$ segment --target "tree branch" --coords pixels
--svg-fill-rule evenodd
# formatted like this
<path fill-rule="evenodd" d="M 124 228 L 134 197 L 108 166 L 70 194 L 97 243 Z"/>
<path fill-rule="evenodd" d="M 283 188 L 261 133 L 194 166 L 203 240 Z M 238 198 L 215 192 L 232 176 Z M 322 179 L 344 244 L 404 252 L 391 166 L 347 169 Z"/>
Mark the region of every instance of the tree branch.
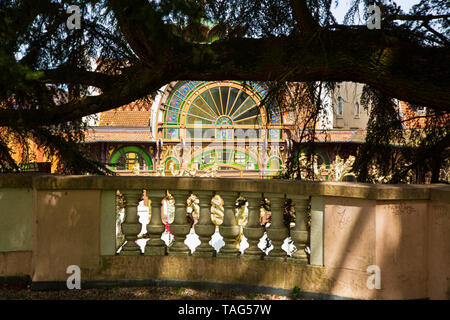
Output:
<path fill-rule="evenodd" d="M 450 110 L 450 70 L 448 65 L 450 60 L 450 48 L 425 47 L 404 41 L 394 37 L 370 30 L 357 30 L 347 29 L 338 31 L 322 31 L 320 40 L 314 41 L 286 38 L 262 39 L 239 39 L 215 42 L 204 50 L 200 58 L 194 59 L 188 53 L 180 62 L 185 68 L 182 79 L 215 80 L 248 80 L 267 81 L 271 80 L 298 81 L 350 81 L 368 84 L 389 96 L 405 101 L 437 109 Z"/>
<path fill-rule="evenodd" d="M 320 39 L 303 39 L 288 37 L 254 39 L 244 38 L 218 40 L 210 44 L 185 43 L 185 48 L 175 50 L 166 55 L 161 63 L 152 68 L 144 66 L 135 66 L 120 78 L 114 79 L 89 73 L 89 84 L 103 85 L 107 89 L 99 96 L 82 98 L 56 108 L 35 110 L 0 110 L 0 125 L 54 124 L 81 118 L 83 116 L 115 108 L 143 97 L 172 81 L 185 80 L 213 81 L 218 80 L 243 80 L 266 81 L 279 80 L 296 82 L 315 81 L 350 81 L 368 84 L 388 96 L 401 100 L 439 110 L 450 111 L 450 49 L 446 47 L 425 47 L 399 39 L 382 31 L 345 29 L 335 31 L 321 30 Z"/>
<path fill-rule="evenodd" d="M 41 82 L 48 83 L 57 83 L 74 84 L 78 84 L 92 86 L 105 90 L 107 90 L 113 83 L 118 81 L 123 77 L 119 75 L 110 75 L 98 72 L 94 72 L 81 69 L 77 69 L 63 66 L 55 69 L 41 70 L 44 75 L 40 80 Z"/>
<path fill-rule="evenodd" d="M 296 20 L 302 31 L 306 35 L 311 35 L 316 31 L 319 26 L 312 16 L 310 11 L 307 6 L 306 0 L 291 0 L 291 5 L 293 12 L 294 17 Z"/>
<path fill-rule="evenodd" d="M 445 44 L 443 45 L 449 45 L 449 39 L 442 34 L 441 34 L 429 26 L 428 22 L 424 22 L 423 25 L 425 28 L 438 38 Z"/>
<path fill-rule="evenodd" d="M 387 20 L 394 20 L 413 21 L 429 21 L 439 19 L 446 19 L 450 18 L 450 14 L 446 14 L 444 15 L 394 15 L 386 17 Z"/>
<path fill-rule="evenodd" d="M 132 4 L 126 1 L 118 0 L 109 0 L 110 4 L 119 23 L 121 29 L 129 45 L 141 60 L 141 61 L 149 66 L 157 59 L 157 55 L 162 55 L 161 49 L 166 43 L 169 40 L 167 36 L 167 26 L 163 23 L 161 15 L 154 10 L 148 0 L 134 0 Z"/>
<path fill-rule="evenodd" d="M 85 116 L 112 109 L 122 106 L 141 98 L 157 90 L 170 81 L 169 79 L 157 72 L 143 68 L 139 71 L 135 71 L 133 78 L 119 78 L 122 80 L 109 83 L 107 86 L 110 90 L 104 91 L 101 95 L 78 98 L 61 105 L 45 109 L 42 108 L 29 110 L 25 109 L 14 110 L 8 109 L 0 109 L 0 126 L 9 126 L 13 124 L 16 126 L 46 126 L 80 119 Z"/>

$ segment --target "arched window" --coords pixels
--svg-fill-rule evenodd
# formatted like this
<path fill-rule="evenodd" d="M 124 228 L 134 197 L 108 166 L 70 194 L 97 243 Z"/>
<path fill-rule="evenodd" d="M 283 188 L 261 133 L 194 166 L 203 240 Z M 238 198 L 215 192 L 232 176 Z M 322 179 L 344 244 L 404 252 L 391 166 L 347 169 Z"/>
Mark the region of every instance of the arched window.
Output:
<path fill-rule="evenodd" d="M 130 146 L 119 149 L 111 158 L 110 163 L 114 170 L 132 170 L 137 167 L 140 170 L 152 170 L 153 168 L 151 159 L 145 151 L 138 147 Z"/>
<path fill-rule="evenodd" d="M 342 116 L 343 114 L 343 98 L 340 96 L 339 95 L 338 101 L 338 105 L 337 114 L 338 116 Z"/>
<path fill-rule="evenodd" d="M 281 139 L 281 128 L 282 124 L 280 112 L 278 106 L 270 106 L 266 112 L 259 104 L 267 93 L 267 88 L 262 83 L 254 82 L 243 83 L 236 81 L 201 82 L 197 81 L 180 81 L 172 89 L 164 106 L 164 139 L 177 140 L 182 138 L 191 139 L 211 140 L 258 139 L 265 137 L 269 139 Z"/>
<path fill-rule="evenodd" d="M 179 170 L 179 162 L 176 158 L 170 157 L 165 160 L 165 166 L 164 164 L 165 172 L 166 176 L 172 176 L 172 171 L 176 171 Z"/>
<path fill-rule="evenodd" d="M 354 116 L 357 118 L 359 118 L 360 114 L 360 106 L 358 102 L 355 103 Z"/>
<path fill-rule="evenodd" d="M 268 161 L 267 163 L 268 175 L 271 176 L 277 175 L 281 168 L 281 159 L 277 157 L 271 157 Z"/>

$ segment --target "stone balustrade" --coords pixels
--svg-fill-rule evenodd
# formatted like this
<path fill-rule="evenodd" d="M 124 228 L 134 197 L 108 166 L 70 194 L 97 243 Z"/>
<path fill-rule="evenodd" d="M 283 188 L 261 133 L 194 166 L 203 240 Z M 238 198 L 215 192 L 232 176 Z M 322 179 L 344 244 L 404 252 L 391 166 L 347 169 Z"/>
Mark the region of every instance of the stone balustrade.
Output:
<path fill-rule="evenodd" d="M 234 284 L 290 291 L 297 286 L 306 292 L 361 299 L 448 299 L 450 210 L 450 187 L 442 185 L 376 185 L 342 182 L 326 182 L 312 183 L 296 181 L 236 179 L 121 176 L 115 177 L 34 175 L 0 175 L 0 277 L 30 276 L 33 288 L 46 288 L 50 285 L 66 285 L 68 265 L 77 265 L 81 268 L 82 285 L 89 285 L 132 281 L 136 283 L 180 283 L 207 286 Z M 175 240 L 168 246 L 160 239 L 165 229 L 162 220 L 162 203 L 167 204 L 167 190 L 173 197 L 175 218 L 169 228 Z M 121 227 L 125 241 L 118 255 L 116 244 L 116 204 L 117 189 L 124 198 L 124 214 Z M 223 223 L 217 228 L 211 220 L 212 200 L 215 195 L 222 196 L 224 212 Z M 372 290 L 367 286 L 368 266 L 379 266 L 381 273 L 381 290 Z M 188 198 L 193 194 L 198 198 L 199 218 L 193 229 L 187 217 Z M 137 208 L 144 195 L 150 199 L 151 215 L 147 226 L 142 226 Z M 236 209 L 242 202 L 245 198 L 248 216 L 247 223 L 242 227 L 236 218 Z M 283 216 L 286 203 L 295 213 L 295 223 L 288 226 Z M 272 214 L 270 223 L 261 226 L 260 214 L 263 203 Z M 187 247 L 185 241 L 195 231 L 200 243 L 195 249 Z M 220 235 L 226 244 L 220 248 L 210 246 Z M 263 239 L 270 239 L 272 250 L 261 250 Z M 148 239 L 144 248 L 137 238 L 146 231 Z M 286 238 L 295 250 L 286 252 Z M 243 241 L 239 244 L 240 237 L 245 237 L 248 245 Z"/>
<path fill-rule="evenodd" d="M 295 225 L 292 229 L 284 224 L 283 219 L 286 195 L 282 193 L 264 193 L 248 192 L 242 193 L 231 191 L 222 191 L 218 193 L 223 200 L 224 215 L 223 222 L 219 227 L 219 232 L 223 239 L 225 245 L 216 253 L 210 242 L 216 228 L 211 219 L 211 202 L 214 192 L 198 190 L 193 192 L 198 198 L 200 202 L 200 215 L 199 220 L 194 229 L 199 237 L 200 244 L 191 255 L 199 257 L 240 258 L 246 260 L 264 260 L 305 264 L 309 263 L 305 248 L 309 244 L 310 236 L 307 227 L 307 218 L 306 213 L 309 203 L 309 196 L 289 195 L 295 204 L 297 217 Z M 175 217 L 170 229 L 174 237 L 174 241 L 168 248 L 161 238 L 165 228 L 161 218 L 162 201 L 165 196 L 165 190 L 147 190 L 147 195 L 151 201 L 152 216 L 149 223 L 146 227 L 149 238 L 145 247 L 144 255 L 159 256 L 169 255 L 180 256 L 191 256 L 190 250 L 185 241 L 191 227 L 187 219 L 187 200 L 191 193 L 184 190 L 169 190 L 175 200 Z M 125 219 L 122 228 L 126 240 L 119 254 L 124 255 L 140 255 L 139 247 L 135 242 L 140 231 L 139 217 L 136 213 L 140 198 L 143 193 L 142 190 L 127 190 L 121 192 L 125 200 Z M 248 203 L 248 221 L 242 231 L 249 245 L 242 256 L 239 248 L 240 228 L 236 221 L 237 199 L 242 195 Z M 260 224 L 260 211 L 263 197 L 270 200 L 271 222 L 267 228 Z M 258 245 L 265 231 L 273 247 L 267 255 L 258 247 Z M 297 249 L 290 258 L 287 253 L 282 247 L 283 243 L 291 235 Z"/>

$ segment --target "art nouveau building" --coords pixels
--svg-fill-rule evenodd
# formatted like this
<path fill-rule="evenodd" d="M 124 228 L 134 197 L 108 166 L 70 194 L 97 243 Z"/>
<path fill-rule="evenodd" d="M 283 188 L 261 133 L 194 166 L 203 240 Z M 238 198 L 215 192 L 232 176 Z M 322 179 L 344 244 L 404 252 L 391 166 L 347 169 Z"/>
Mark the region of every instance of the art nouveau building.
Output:
<path fill-rule="evenodd" d="M 274 105 L 262 107 L 268 88 L 262 83 L 255 82 L 221 81 L 201 82 L 197 81 L 180 81 L 165 86 L 155 98 L 148 101 L 138 101 L 119 108 L 98 114 L 98 119 L 90 128 L 86 141 L 89 145 L 93 157 L 107 164 L 112 169 L 120 174 L 163 175 L 182 175 L 266 178 L 275 176 L 279 173 L 289 154 L 293 132 L 298 124 L 295 114 L 283 111 L 282 106 Z M 338 152 L 352 154 L 354 148 L 349 142 L 358 144 L 364 141 L 365 118 L 350 128 L 333 128 L 326 133 L 318 135 L 319 145 L 318 150 L 319 162 L 328 166 Z M 338 107 L 350 108 L 346 105 Z M 348 105 L 349 98 L 345 97 Z"/>

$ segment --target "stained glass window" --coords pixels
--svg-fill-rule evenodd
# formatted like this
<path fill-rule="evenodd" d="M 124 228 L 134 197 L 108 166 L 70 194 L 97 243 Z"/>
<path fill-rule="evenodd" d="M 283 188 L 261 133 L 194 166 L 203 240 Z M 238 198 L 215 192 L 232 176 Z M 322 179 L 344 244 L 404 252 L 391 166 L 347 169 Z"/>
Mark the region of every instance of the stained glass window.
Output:
<path fill-rule="evenodd" d="M 134 146 L 128 146 L 120 149 L 115 152 L 110 159 L 111 167 L 116 170 L 132 170 L 137 167 L 140 170 L 152 170 L 153 167 L 151 158 L 149 156 L 145 151 L 138 147 Z"/>
<path fill-rule="evenodd" d="M 133 170 L 136 166 L 141 170 L 146 170 L 147 168 L 147 164 L 143 156 L 138 153 L 134 152 L 128 152 L 120 155 L 116 163 L 116 170 Z"/>
<path fill-rule="evenodd" d="M 265 109 L 259 105 L 261 101 L 267 93 L 267 88 L 263 83 L 255 82 L 240 83 L 236 81 L 214 82 L 180 81 L 172 89 L 165 106 L 164 121 L 164 138 L 169 139 L 179 139 L 183 138 L 194 139 L 257 139 L 261 137 L 261 128 L 266 124 L 270 126 L 280 128 L 272 131 L 267 131 L 267 139 L 281 139 L 281 127 L 282 122 L 279 109 L 272 106 L 268 109 L 267 115 L 260 110 Z"/>

